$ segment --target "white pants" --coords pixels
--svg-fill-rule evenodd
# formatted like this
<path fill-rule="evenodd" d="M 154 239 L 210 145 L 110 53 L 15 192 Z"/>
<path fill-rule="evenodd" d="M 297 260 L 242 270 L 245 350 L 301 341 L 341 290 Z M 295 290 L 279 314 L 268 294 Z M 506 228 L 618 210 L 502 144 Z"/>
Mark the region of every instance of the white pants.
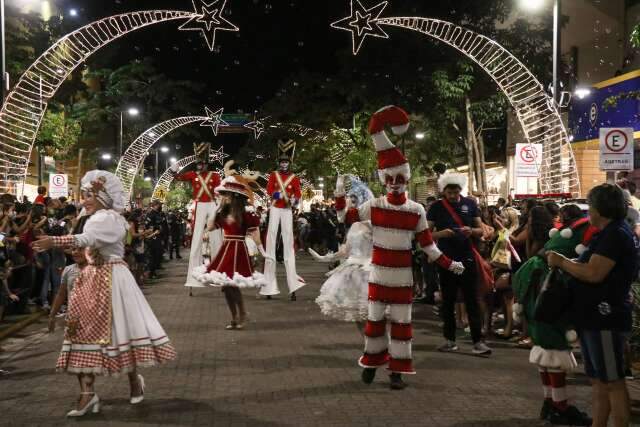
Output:
<path fill-rule="evenodd" d="M 276 276 L 276 248 L 278 227 L 281 226 L 281 233 L 283 241 L 283 252 L 288 286 L 290 293 L 294 292 L 306 284 L 297 275 L 296 271 L 293 234 L 293 219 L 292 210 L 274 207 L 272 206 L 269 212 L 269 219 L 266 250 L 267 258 L 265 261 L 264 274 L 267 285 L 261 288 L 260 295 L 276 295 L 280 293 L 278 288 Z"/>
<path fill-rule="evenodd" d="M 208 222 L 215 218 L 218 208 L 217 202 L 198 202 L 196 206 L 195 214 L 195 223 L 192 232 L 192 236 L 189 261 L 189 266 L 185 286 L 192 287 L 202 287 L 206 286 L 196 280 L 192 275 L 193 269 L 201 265 L 205 262 L 203 256 L 203 238 Z M 210 261 L 214 259 L 222 244 L 222 230 L 215 230 L 209 233 L 209 245 L 211 257 Z"/>

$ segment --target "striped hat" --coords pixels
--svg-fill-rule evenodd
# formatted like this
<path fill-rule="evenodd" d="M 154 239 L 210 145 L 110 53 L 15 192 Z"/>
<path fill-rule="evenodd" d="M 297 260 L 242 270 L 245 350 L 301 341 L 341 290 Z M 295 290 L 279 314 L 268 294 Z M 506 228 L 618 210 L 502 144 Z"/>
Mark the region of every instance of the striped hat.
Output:
<path fill-rule="evenodd" d="M 380 181 L 384 184 L 386 175 L 394 177 L 401 175 L 408 181 L 411 175 L 410 167 L 405 156 L 388 138 L 385 131 L 385 126 L 390 126 L 392 131 L 395 135 L 399 135 L 403 134 L 408 130 L 410 121 L 409 116 L 404 110 L 396 106 L 386 106 L 374 113 L 370 121 L 368 130 L 373 140 L 377 154 L 378 166 L 378 174 Z"/>

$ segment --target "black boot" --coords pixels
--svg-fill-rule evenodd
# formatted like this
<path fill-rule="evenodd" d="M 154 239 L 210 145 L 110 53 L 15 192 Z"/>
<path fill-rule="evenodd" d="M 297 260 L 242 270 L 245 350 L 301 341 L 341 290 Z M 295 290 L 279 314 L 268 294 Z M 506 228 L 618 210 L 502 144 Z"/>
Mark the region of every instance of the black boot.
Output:
<path fill-rule="evenodd" d="M 549 417 L 553 408 L 551 399 L 545 399 L 542 406 L 540 413 L 540 419 L 543 420 L 548 420 Z"/>
<path fill-rule="evenodd" d="M 390 375 L 390 388 L 393 390 L 401 390 L 407 387 L 407 385 L 402 379 L 402 378 L 401 374 L 397 373 L 393 373 L 391 374 Z"/>
<path fill-rule="evenodd" d="M 375 377 L 376 373 L 376 369 L 374 368 L 364 368 L 361 375 L 362 381 L 366 384 L 371 384 L 373 381 Z"/>
<path fill-rule="evenodd" d="M 295 291 L 294 293 L 293 291 L 290 295 L 290 300 L 292 301 L 296 301 L 297 299 Z"/>
<path fill-rule="evenodd" d="M 588 417 L 586 413 L 580 411 L 574 406 L 568 406 L 563 412 L 555 408 L 552 408 L 549 418 L 550 423 L 554 425 L 592 426 L 592 419 Z"/>

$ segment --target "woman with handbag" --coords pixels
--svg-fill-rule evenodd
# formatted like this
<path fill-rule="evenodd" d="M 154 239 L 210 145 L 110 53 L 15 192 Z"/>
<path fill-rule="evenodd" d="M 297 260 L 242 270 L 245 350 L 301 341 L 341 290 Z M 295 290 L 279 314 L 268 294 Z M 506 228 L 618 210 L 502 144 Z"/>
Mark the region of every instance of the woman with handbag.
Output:
<path fill-rule="evenodd" d="M 561 253 L 551 252 L 547 255 L 548 264 L 571 275 L 571 317 L 578 330 L 586 373 L 591 378 L 593 393 L 593 427 L 606 427 L 610 417 L 615 427 L 628 426 L 630 421 L 630 401 L 625 379 L 623 358 L 625 338 L 632 326 L 632 305 L 628 298 L 633 280 L 637 277 L 638 267 L 637 255 L 639 246 L 638 240 L 625 220 L 627 208 L 622 190 L 613 184 L 602 184 L 592 189 L 587 196 L 591 224 L 600 230 L 576 262 Z"/>
<path fill-rule="evenodd" d="M 538 367 L 544 390 L 544 399 L 540 415 L 541 419 L 549 421 L 553 424 L 590 425 L 591 420 L 574 406 L 568 404 L 566 388 L 566 374 L 574 369 L 577 365 L 571 350 L 571 335 L 565 313 L 567 309 L 562 302 L 563 298 L 543 298 L 541 287 L 544 279 L 564 280 L 552 275 L 543 255 L 545 251 L 556 251 L 570 257 L 575 257 L 579 246 L 592 234 L 589 230 L 588 219 L 580 219 L 565 225 L 559 230 L 555 228 L 548 230 L 548 240 L 545 244 L 544 248 L 527 260 L 513 276 L 513 288 L 518 303 L 514 308 L 515 316 L 522 315 L 526 321 L 533 346 L 529 358 L 530 362 Z M 536 209 L 545 208 L 533 208 L 532 221 L 537 217 Z M 543 306 L 550 299 L 553 306 Z M 560 313 L 555 316 L 550 313 Z M 534 243 L 527 246 L 532 247 Z"/>

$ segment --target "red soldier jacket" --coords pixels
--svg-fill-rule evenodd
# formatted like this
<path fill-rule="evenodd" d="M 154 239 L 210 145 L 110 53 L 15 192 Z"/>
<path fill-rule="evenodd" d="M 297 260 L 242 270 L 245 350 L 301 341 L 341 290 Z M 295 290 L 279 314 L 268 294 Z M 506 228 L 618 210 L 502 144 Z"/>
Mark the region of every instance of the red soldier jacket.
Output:
<path fill-rule="evenodd" d="M 280 208 L 290 208 L 292 199 L 300 200 L 301 196 L 301 186 L 299 178 L 294 174 L 275 171 L 270 174 L 267 186 L 267 192 L 273 200 L 274 193 L 280 193 L 280 198 L 276 200 L 274 198 L 273 206 Z"/>
<path fill-rule="evenodd" d="M 190 171 L 183 174 L 176 175 L 175 179 L 181 181 L 190 181 L 192 185 L 194 197 L 194 200 L 202 203 L 214 201 L 215 197 L 215 188 L 219 186 L 221 182 L 220 177 L 218 173 L 209 171 L 210 172 L 199 173 L 194 171 Z"/>

